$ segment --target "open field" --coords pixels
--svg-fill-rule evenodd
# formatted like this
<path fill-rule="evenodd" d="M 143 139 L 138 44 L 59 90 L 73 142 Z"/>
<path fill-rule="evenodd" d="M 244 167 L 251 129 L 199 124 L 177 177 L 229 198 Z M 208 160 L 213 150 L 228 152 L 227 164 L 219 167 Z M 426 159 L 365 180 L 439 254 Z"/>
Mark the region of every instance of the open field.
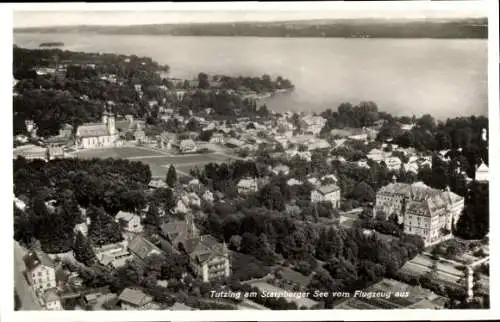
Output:
<path fill-rule="evenodd" d="M 159 151 L 155 151 L 144 148 L 134 147 L 122 147 L 118 148 L 98 149 L 79 151 L 74 154 L 79 158 L 119 158 L 142 162 L 150 166 L 152 177 L 157 177 L 164 178 L 170 165 L 173 164 L 176 168 L 178 174 L 185 175 L 189 175 L 189 171 L 197 166 L 202 167 L 206 164 L 213 162 L 223 162 L 228 161 L 231 157 L 224 155 L 215 153 L 176 155 L 170 155 Z"/>
<path fill-rule="evenodd" d="M 252 285 L 251 286 L 259 288 L 261 291 L 265 291 L 269 293 L 274 293 L 285 292 L 286 290 L 280 288 L 270 284 L 263 282 L 252 282 L 248 284 Z M 318 303 L 318 302 L 312 300 L 308 298 L 298 297 L 286 297 L 284 298 L 288 301 L 295 302 L 299 308 L 303 306 L 310 307 L 312 307 Z"/>
<path fill-rule="evenodd" d="M 114 148 L 105 148 L 82 150 L 78 151 L 74 153 L 75 157 L 88 159 L 91 158 L 126 158 L 140 156 L 149 156 L 162 155 L 162 153 L 147 149 L 142 148 L 130 147 L 118 147 Z"/>

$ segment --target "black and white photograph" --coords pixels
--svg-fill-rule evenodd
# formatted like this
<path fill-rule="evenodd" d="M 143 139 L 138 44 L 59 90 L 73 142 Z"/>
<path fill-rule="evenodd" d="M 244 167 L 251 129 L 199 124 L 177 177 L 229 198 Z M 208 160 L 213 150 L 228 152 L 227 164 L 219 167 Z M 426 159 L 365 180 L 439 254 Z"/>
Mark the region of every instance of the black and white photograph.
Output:
<path fill-rule="evenodd" d="M 45 10 L 27 7 L 13 10 L 12 29 L 12 63 L 12 106 L 13 192 L 13 235 L 13 284 L 13 311 L 83 311 L 121 311 L 163 311 L 173 311 L 380 310 L 490 310 L 490 166 L 494 161 L 489 146 L 489 134 L 498 135 L 498 125 L 490 129 L 491 97 L 488 89 L 489 23 L 486 1 L 460 1 L 461 5 L 449 6 L 433 2 L 419 10 L 415 5 L 386 11 L 382 2 L 368 10 L 354 3 L 334 9 L 308 10 L 247 10 L 215 9 L 199 10 L 194 2 L 188 10 L 140 5 L 137 10 L 121 9 L 117 2 L 112 10 L 85 3 L 74 9 L 60 2 Z"/>

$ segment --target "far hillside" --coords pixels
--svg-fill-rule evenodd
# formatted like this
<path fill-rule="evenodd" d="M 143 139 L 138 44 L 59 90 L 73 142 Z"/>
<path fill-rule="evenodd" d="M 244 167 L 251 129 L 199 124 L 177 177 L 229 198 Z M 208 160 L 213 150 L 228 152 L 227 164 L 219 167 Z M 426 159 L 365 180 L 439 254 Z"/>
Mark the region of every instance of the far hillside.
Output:
<path fill-rule="evenodd" d="M 269 22 L 208 23 L 176 24 L 140 25 L 120 26 L 73 26 L 18 28 L 13 32 L 60 33 L 85 33 L 135 35 L 160 35 L 183 36 L 236 36 L 273 37 L 299 37 L 382 38 L 487 38 L 487 18 L 466 18 L 464 19 L 348 19 Z"/>

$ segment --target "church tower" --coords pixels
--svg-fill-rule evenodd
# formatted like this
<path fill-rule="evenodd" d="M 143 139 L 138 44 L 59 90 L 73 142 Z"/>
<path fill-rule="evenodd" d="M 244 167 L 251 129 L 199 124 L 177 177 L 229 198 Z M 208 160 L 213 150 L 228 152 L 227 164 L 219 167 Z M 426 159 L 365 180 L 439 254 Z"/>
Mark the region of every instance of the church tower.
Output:
<path fill-rule="evenodd" d="M 115 118 L 114 114 L 110 113 L 108 116 L 107 125 L 108 131 L 111 136 L 115 135 L 116 131 L 115 122 Z"/>

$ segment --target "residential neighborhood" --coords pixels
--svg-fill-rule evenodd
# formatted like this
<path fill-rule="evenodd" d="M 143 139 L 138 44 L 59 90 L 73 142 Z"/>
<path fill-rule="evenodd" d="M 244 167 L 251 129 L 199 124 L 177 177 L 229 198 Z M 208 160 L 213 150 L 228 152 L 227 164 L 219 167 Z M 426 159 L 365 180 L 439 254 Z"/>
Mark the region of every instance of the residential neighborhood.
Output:
<path fill-rule="evenodd" d="M 31 49 L 14 46 L 13 134 L 14 290 L 17 310 L 137 311 L 376 309 L 490 309 L 489 170 L 488 116 L 455 114 L 447 118 L 418 112 L 393 112 L 385 105 L 366 100 L 325 104 L 324 109 L 276 107 L 278 100 L 301 92 L 291 81 L 279 75 L 245 76 L 201 72 L 183 76 L 150 58 L 133 55 L 80 52 L 57 49 Z M 306 69 L 292 75 L 307 74 Z"/>

